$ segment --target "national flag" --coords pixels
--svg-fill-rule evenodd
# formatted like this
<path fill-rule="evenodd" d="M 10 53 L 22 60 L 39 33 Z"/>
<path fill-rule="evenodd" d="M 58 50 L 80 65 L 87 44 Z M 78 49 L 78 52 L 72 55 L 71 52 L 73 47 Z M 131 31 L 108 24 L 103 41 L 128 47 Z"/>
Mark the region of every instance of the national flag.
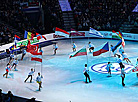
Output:
<path fill-rule="evenodd" d="M 120 30 L 118 35 L 122 40 L 123 35 L 121 31 Z"/>
<path fill-rule="evenodd" d="M 35 61 L 42 62 L 42 52 L 37 53 L 39 52 L 32 52 L 34 53 L 30 53 L 32 54 L 31 59 L 31 61 Z"/>
<path fill-rule="evenodd" d="M 125 47 L 125 43 L 123 37 L 122 40 L 122 46 Z"/>
<path fill-rule="evenodd" d="M 89 32 L 89 34 L 95 36 L 93 37 L 98 37 L 103 38 L 103 35 L 98 31 L 90 27 Z"/>
<path fill-rule="evenodd" d="M 136 67 L 130 71 L 134 72 L 132 73 L 138 73 L 138 67 Z"/>
<path fill-rule="evenodd" d="M 30 44 L 30 40 L 28 40 L 27 50 L 26 51 L 31 53 L 35 53 L 39 51 L 38 50 L 39 45 L 38 44 L 36 45 L 32 45 Z"/>
<path fill-rule="evenodd" d="M 85 33 L 79 32 L 74 29 L 71 28 L 71 31 L 70 36 L 85 36 Z"/>
<path fill-rule="evenodd" d="M 20 37 L 15 34 L 14 40 L 20 41 Z"/>
<path fill-rule="evenodd" d="M 26 39 L 31 39 L 32 33 L 25 30 L 24 37 Z"/>
<path fill-rule="evenodd" d="M 106 43 L 94 49 L 93 54 L 93 56 L 97 56 L 101 54 L 109 51 L 109 45 L 107 41 Z"/>
<path fill-rule="evenodd" d="M 83 47 L 83 48 L 77 51 L 73 54 L 68 57 L 70 58 L 78 56 L 87 55 L 87 52 L 86 47 Z"/>
<path fill-rule="evenodd" d="M 20 41 L 20 37 L 15 34 L 14 40 L 15 44 L 16 45 L 14 45 L 16 49 L 17 45 L 16 47 L 17 44 L 17 41 Z"/>
<path fill-rule="evenodd" d="M 122 39 L 120 40 L 119 41 L 114 47 L 113 45 L 112 51 L 114 52 L 122 43 Z"/>
<path fill-rule="evenodd" d="M 69 33 L 64 30 L 61 29 L 56 27 L 55 31 L 55 35 L 59 35 L 67 37 L 69 37 Z"/>
<path fill-rule="evenodd" d="M 8 49 L 13 50 L 14 50 L 14 45 L 11 45 L 13 46 L 9 46 L 11 47 Z"/>
<path fill-rule="evenodd" d="M 125 46 L 125 44 L 122 32 L 120 30 L 119 33 L 120 34 L 116 33 L 113 29 L 112 32 L 117 34 L 117 38 L 121 39 L 122 41 L 122 43 L 121 43 L 124 48 Z M 113 39 L 113 36 L 112 37 Z"/>
<path fill-rule="evenodd" d="M 119 34 L 113 30 L 111 31 L 114 33 L 116 33 L 116 35 L 112 35 L 112 38 L 122 39 L 122 35 L 123 36 L 120 30 L 119 33 Z"/>
<path fill-rule="evenodd" d="M 41 40 L 39 39 L 44 38 L 46 40 L 47 40 L 46 37 L 38 33 L 36 33 L 37 40 Z"/>

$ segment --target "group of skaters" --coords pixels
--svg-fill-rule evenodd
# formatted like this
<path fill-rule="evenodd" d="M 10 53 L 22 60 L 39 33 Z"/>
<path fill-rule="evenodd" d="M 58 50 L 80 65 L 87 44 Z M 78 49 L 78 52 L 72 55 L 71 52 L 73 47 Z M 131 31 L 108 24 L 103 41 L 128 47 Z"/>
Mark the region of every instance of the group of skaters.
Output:
<path fill-rule="evenodd" d="M 16 57 L 13 51 L 10 55 L 9 61 L 8 64 L 7 64 L 5 69 L 6 71 L 3 75 L 3 77 L 7 76 L 5 77 L 8 78 L 9 71 L 13 71 L 11 70 L 14 69 L 14 71 L 18 71 L 16 68 L 19 62 L 17 56 Z M 38 76 L 36 78 L 36 82 L 38 83 L 39 87 L 39 92 L 42 87 L 41 83 L 42 85 L 42 80 L 41 79 L 43 78 L 41 74 L 39 73 L 41 72 L 38 72 Z M 36 69 L 31 68 L 31 70 L 28 75 L 29 76 L 25 79 L 24 83 L 25 82 L 29 79 L 27 78 L 30 78 L 30 83 L 32 83 L 32 78 L 34 74 L 35 70 Z M 26 48 L 23 48 L 22 51 L 21 62 L 26 54 Z M 42 51 L 41 47 L 39 51 Z"/>
<path fill-rule="evenodd" d="M 121 71 L 122 85 L 123 86 L 125 86 L 124 80 L 125 78 L 125 74 L 126 74 L 124 70 L 125 66 L 122 61 L 126 61 L 127 63 L 132 65 L 131 61 L 130 60 L 124 50 L 122 46 L 120 47 L 119 48 L 119 54 L 117 54 L 117 48 L 114 52 L 113 47 L 113 45 L 111 45 L 111 51 L 112 51 L 114 56 L 112 56 L 116 58 L 116 62 L 119 64 Z M 88 83 L 87 79 L 90 81 L 88 82 L 93 82 L 90 80 L 89 71 L 87 68 L 87 64 L 85 64 L 85 68 L 84 68 L 83 72 L 86 78 L 86 81 L 84 82 Z M 113 68 L 113 66 L 111 62 L 109 61 L 107 64 L 106 69 L 109 75 L 106 77 L 111 77 L 111 68 Z M 88 47 L 90 54 L 94 49 L 94 45 L 90 42 L 88 42 Z M 75 52 L 77 47 L 74 41 L 72 45 L 73 52 Z M 138 59 L 137 57 L 137 62 L 135 67 L 138 67 Z M 138 73 L 137 76 L 138 78 Z"/>

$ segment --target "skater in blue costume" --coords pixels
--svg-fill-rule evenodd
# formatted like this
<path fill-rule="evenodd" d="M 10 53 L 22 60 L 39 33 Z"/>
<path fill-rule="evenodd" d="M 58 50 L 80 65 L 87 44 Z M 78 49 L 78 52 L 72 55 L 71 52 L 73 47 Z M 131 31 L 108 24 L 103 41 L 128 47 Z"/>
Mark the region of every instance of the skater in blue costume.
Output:
<path fill-rule="evenodd" d="M 108 70 L 109 76 L 110 78 L 111 76 L 111 65 L 112 65 L 109 61 L 106 68 L 107 72 Z"/>
<path fill-rule="evenodd" d="M 56 52 L 58 48 L 58 45 L 55 43 L 53 46 L 54 51 L 54 55 L 56 55 Z"/>
<path fill-rule="evenodd" d="M 73 52 L 75 52 L 77 47 L 74 41 L 73 40 L 72 49 L 73 47 Z"/>

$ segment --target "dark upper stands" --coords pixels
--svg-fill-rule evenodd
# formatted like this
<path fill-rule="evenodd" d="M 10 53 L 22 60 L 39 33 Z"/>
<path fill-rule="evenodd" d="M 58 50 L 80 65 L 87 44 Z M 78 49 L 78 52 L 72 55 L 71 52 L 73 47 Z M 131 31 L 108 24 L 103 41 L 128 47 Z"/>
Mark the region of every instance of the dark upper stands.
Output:
<path fill-rule="evenodd" d="M 124 20 L 125 19 L 129 16 L 136 5 L 136 0 L 69 0 L 71 6 L 74 12 L 77 25 L 79 30 L 88 30 L 90 26 L 98 30 L 111 30 L 113 29 L 118 31 L 121 25 Z"/>
<path fill-rule="evenodd" d="M 12 42 L 13 41 L 12 37 L 16 34 L 22 38 L 23 39 L 24 34 L 24 30 L 41 33 L 41 34 L 54 32 L 54 28 L 56 27 L 63 28 L 64 30 L 65 26 L 63 17 L 63 13 L 61 10 L 58 0 L 31 0 L 31 3 L 30 0 L 19 0 L 1 0 L 0 7 L 0 36 L 0 41 L 6 43 Z M 77 30 L 89 30 L 89 27 L 92 27 L 98 30 L 112 30 L 114 29 L 116 31 L 121 30 L 125 32 L 137 32 L 138 22 L 137 16 L 134 12 L 133 14 L 132 11 L 138 2 L 135 0 L 68 0 L 74 13 L 75 23 L 76 21 Z M 44 23 L 42 22 L 42 18 L 41 15 L 35 13 L 35 14 L 30 14 L 29 17 L 22 9 L 29 7 L 26 4 L 22 5 L 20 5 L 20 2 L 28 2 L 29 6 L 39 6 L 40 3 L 44 12 Z M 39 18 L 40 20 L 33 20 L 31 19 L 36 19 L 31 16 L 30 15 L 34 15 L 38 15 L 37 19 Z M 10 37 L 10 41 L 6 40 Z M 44 24 L 44 29 L 42 25 L 43 24 Z M 41 13 L 41 10 L 38 12 Z M 11 29 L 9 28 L 14 27 Z M 11 27 L 8 26 L 10 25 Z M 8 29 L 10 30 L 5 30 Z M 17 30 L 12 30 L 15 29 Z"/>

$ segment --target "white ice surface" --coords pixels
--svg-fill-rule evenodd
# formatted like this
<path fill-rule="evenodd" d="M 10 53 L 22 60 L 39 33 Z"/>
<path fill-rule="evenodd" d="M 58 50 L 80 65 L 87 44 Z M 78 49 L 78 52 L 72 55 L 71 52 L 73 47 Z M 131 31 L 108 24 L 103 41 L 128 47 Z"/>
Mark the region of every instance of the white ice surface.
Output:
<path fill-rule="evenodd" d="M 87 84 L 84 83 L 85 79 L 83 72 L 84 64 L 87 63 L 87 59 L 86 56 L 80 56 L 69 59 L 69 54 L 73 53 L 72 52 L 72 48 L 71 41 L 75 41 L 78 50 L 81 48 L 90 41 L 95 45 L 95 47 L 100 45 L 108 41 L 111 44 L 115 45 L 118 41 L 119 40 L 99 39 L 75 39 L 71 40 L 64 40 L 58 41 L 58 44 L 59 48 L 57 52 L 57 55 L 53 55 L 53 45 L 43 48 L 44 54 L 43 52 L 42 74 L 43 75 L 42 86 L 43 87 L 41 91 L 35 91 L 38 89 L 38 85 L 35 80 L 38 72 L 41 72 L 41 63 L 37 62 L 35 66 L 35 62 L 30 61 L 31 55 L 27 53 L 23 61 L 19 61 L 19 63 L 17 67 L 18 71 L 10 71 L 8 78 L 6 78 L 2 76 L 5 72 L 5 68 L 7 63 L 8 63 L 9 59 L 4 59 L 0 61 L 0 80 L 1 78 L 0 84 L 0 88 L 4 91 L 2 92 L 7 93 L 7 91 L 11 90 L 14 95 L 29 98 L 35 97 L 38 100 L 45 102 L 138 102 L 138 78 L 137 78 L 135 73 L 131 73 L 126 75 L 125 81 L 126 87 L 122 87 L 121 83 L 121 79 L 120 75 L 112 75 L 112 77 L 107 77 L 107 74 L 95 73 L 97 72 L 90 71 L 90 75 L 91 79 L 94 82 Z M 136 62 L 136 60 L 138 56 L 138 42 L 134 42 L 126 41 L 125 51 L 132 62 L 134 65 Z M 89 67 L 93 65 L 98 63 L 107 62 L 110 60 L 111 62 L 115 62 L 115 59 L 113 57 L 109 57 L 109 53 L 107 51 L 107 53 L 94 57 L 89 53 L 88 57 L 88 65 Z M 25 84 L 24 81 L 33 66 L 33 69 L 35 67 L 36 71 L 33 77 L 33 83 L 29 83 L 29 79 Z M 18 59 L 20 59 L 22 55 L 18 55 Z"/>

